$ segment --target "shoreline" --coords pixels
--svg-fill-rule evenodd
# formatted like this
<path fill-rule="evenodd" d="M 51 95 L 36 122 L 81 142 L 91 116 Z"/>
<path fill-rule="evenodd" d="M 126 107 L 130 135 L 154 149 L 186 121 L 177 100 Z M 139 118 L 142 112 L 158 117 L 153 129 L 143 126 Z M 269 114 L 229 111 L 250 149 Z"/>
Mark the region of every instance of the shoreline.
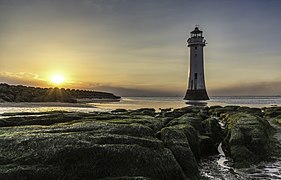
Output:
<path fill-rule="evenodd" d="M 93 112 L 109 112 L 122 109 L 124 110 L 131 111 L 139 109 L 153 108 L 157 114 L 168 109 L 174 110 L 179 108 L 192 107 L 193 103 L 176 98 L 167 97 L 163 98 L 158 98 L 153 97 L 147 98 L 142 98 L 124 97 L 117 101 L 113 99 L 101 99 L 85 98 L 79 99 L 78 103 L 51 102 L 0 102 L 0 113 L 27 112 L 59 111 L 76 112 L 86 112 L 84 113 Z M 215 106 L 227 107 L 236 106 L 252 108 L 256 108 L 263 109 L 261 108 L 281 107 L 281 99 L 259 100 L 254 99 L 246 100 L 234 99 L 236 100 L 228 99 L 227 100 L 223 99 L 218 98 L 207 101 L 204 101 L 208 103 L 199 104 L 195 104 L 196 107 L 202 107 L 209 108 Z"/>
<path fill-rule="evenodd" d="M 98 106 L 92 104 L 95 103 L 107 103 L 118 102 L 121 100 L 109 99 L 93 99 L 87 98 L 85 99 L 77 99 L 77 103 L 58 102 L 0 102 L 0 107 L 90 107 L 88 108 L 92 107 L 96 108 Z"/>
<path fill-rule="evenodd" d="M 252 104 L 230 104 L 218 105 L 206 103 L 207 104 L 196 104 L 188 103 L 184 104 L 187 106 L 178 106 L 174 107 L 170 106 L 169 107 L 164 106 L 163 108 L 159 107 L 160 108 L 153 107 L 148 105 L 148 106 L 129 105 L 125 104 L 111 104 L 119 101 L 112 101 L 106 100 L 108 101 L 87 101 L 75 103 L 52 102 L 0 102 L 0 108 L 18 107 L 19 108 L 29 108 L 50 107 L 64 107 L 91 108 L 110 109 L 114 110 L 119 109 L 134 110 L 142 108 L 152 108 L 156 110 L 157 111 L 161 111 L 161 109 L 174 109 L 187 107 L 191 106 L 198 107 L 208 107 L 219 106 L 224 107 L 235 106 L 253 108 L 260 108 L 258 109 L 276 107 L 281 107 L 281 105 L 279 104 L 265 104 L 253 106 Z"/>

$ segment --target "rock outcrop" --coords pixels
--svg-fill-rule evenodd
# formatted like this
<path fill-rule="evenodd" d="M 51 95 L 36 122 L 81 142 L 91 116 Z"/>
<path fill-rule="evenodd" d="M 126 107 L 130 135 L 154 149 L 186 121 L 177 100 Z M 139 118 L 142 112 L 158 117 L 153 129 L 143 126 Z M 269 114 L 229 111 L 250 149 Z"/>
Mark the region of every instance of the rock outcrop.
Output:
<path fill-rule="evenodd" d="M 183 134 L 179 133 L 184 139 L 173 142 L 173 136 L 169 136 L 166 130 L 161 131 L 161 141 L 154 134 L 164 126 L 164 120 L 144 115 L 136 115 L 97 113 L 89 114 L 57 112 L 37 117 L 31 116 L 19 117 L 15 116 L 9 118 L 1 119 L 0 138 L 0 179 L 104 179 L 131 179 L 135 178 L 140 179 L 199 179 L 197 163 L 191 151 L 187 140 Z"/>
<path fill-rule="evenodd" d="M 233 159 L 235 167 L 247 167 L 262 160 L 266 160 L 271 154 L 271 148 L 272 128 L 264 117 L 280 118 L 274 109 L 263 109 L 229 106 L 224 107 L 217 106 L 213 107 L 186 107 L 174 110 L 168 109 L 157 113 L 154 109 L 146 108 L 135 110 L 118 109 L 111 112 L 73 113 L 58 111 L 53 112 L 25 113 L 3 113 L 0 122 L 0 179 L 8 180 L 17 179 L 148 179 L 161 179 L 196 180 L 200 179 L 198 165 L 200 159 L 217 153 L 217 147 L 223 140 L 223 147 L 226 154 Z M 225 124 L 222 129 L 220 123 Z"/>

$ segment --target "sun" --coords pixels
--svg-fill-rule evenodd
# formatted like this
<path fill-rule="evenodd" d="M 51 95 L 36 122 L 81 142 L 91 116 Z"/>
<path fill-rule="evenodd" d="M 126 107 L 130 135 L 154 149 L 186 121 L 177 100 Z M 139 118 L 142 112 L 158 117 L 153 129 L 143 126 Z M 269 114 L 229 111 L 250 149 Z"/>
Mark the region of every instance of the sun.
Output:
<path fill-rule="evenodd" d="M 52 83 L 56 84 L 57 85 L 58 85 L 64 82 L 65 80 L 65 79 L 62 75 L 56 74 L 57 75 L 53 75 L 51 78 Z"/>

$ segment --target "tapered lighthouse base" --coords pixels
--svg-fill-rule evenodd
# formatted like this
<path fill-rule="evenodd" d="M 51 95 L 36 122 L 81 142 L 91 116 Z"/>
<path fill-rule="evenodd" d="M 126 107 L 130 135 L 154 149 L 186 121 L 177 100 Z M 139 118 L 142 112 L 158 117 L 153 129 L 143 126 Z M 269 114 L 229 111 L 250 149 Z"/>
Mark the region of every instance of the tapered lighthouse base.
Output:
<path fill-rule="evenodd" d="M 206 89 L 201 89 L 197 90 L 187 90 L 186 94 L 184 98 L 186 100 L 209 100 L 209 99 Z"/>

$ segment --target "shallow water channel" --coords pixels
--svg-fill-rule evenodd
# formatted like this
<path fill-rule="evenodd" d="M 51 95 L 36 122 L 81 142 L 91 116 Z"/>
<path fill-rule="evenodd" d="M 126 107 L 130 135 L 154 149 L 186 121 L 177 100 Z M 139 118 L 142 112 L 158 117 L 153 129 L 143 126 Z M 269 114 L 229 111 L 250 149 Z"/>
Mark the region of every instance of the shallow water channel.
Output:
<path fill-rule="evenodd" d="M 201 160 L 201 162 L 199 163 L 202 179 L 228 180 L 258 180 L 256 179 L 265 180 L 281 180 L 281 157 L 274 157 L 269 161 L 260 163 L 249 168 L 239 169 L 239 170 L 232 167 L 232 163 L 231 159 L 227 158 L 224 153 L 221 147 L 221 144 L 219 144 L 218 149 L 219 155 L 212 156 Z M 270 124 L 277 130 L 274 136 L 281 146 L 281 127 L 274 124 L 270 120 Z"/>

